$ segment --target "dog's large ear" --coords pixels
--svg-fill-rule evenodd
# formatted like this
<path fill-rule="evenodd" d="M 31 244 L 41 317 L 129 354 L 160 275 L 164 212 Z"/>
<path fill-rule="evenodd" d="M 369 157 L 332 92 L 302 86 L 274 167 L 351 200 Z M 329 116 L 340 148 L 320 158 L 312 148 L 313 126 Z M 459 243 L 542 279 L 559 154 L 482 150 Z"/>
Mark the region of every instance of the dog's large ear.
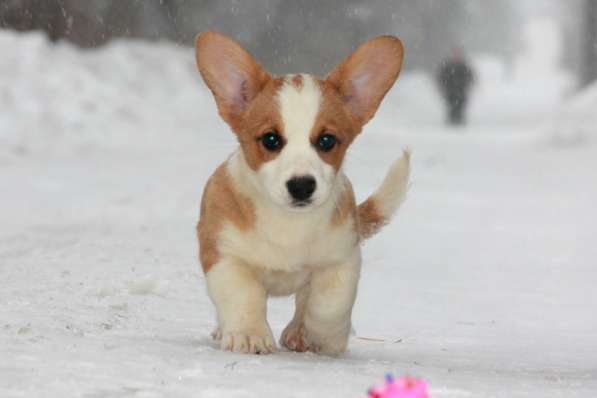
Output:
<path fill-rule="evenodd" d="M 380 36 L 367 41 L 358 48 L 347 58 L 330 72 L 327 79 L 339 92 L 344 101 L 348 105 L 351 113 L 362 126 L 372 118 L 386 93 L 391 88 L 399 74 L 403 59 L 403 47 L 401 42 L 398 38 L 391 36 Z"/>
<path fill-rule="evenodd" d="M 198 68 L 204 80 L 214 95 L 220 114 L 226 122 L 231 123 L 243 113 L 248 103 L 259 93 L 270 78 L 269 74 L 253 59 L 251 55 L 232 39 L 220 33 L 214 32 L 203 32 L 196 37 L 196 56 Z"/>

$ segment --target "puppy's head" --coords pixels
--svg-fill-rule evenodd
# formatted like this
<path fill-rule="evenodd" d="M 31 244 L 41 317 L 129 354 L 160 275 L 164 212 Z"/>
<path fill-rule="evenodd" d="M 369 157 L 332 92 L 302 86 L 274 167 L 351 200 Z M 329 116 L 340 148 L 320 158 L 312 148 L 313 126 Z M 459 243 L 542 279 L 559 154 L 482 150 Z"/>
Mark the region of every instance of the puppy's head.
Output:
<path fill-rule="evenodd" d="M 207 32 L 199 35 L 196 40 L 197 63 L 201 74 L 214 96 L 221 116 L 229 124 L 239 141 L 253 180 L 273 202 L 290 210 L 309 210 L 325 203 L 336 186 L 336 179 L 348 147 L 367 121 L 371 119 L 387 91 L 391 88 L 399 73 L 403 57 L 403 47 L 397 38 L 389 36 L 377 37 L 363 44 L 323 79 L 305 74 L 276 77 L 269 74 L 235 41 L 219 33 Z"/>

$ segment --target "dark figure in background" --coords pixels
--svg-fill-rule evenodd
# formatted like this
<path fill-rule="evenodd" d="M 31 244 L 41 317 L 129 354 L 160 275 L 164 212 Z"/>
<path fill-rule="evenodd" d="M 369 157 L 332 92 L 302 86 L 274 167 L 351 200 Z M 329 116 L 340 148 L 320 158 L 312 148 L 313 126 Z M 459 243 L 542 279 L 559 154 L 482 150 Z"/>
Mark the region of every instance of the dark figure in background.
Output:
<path fill-rule="evenodd" d="M 469 92 L 474 80 L 474 75 L 472 70 L 466 62 L 461 50 L 454 49 L 449 58 L 443 61 L 441 65 L 437 76 L 440 89 L 448 107 L 448 122 L 453 125 L 460 125 L 465 123 L 465 112 L 467 104 Z"/>

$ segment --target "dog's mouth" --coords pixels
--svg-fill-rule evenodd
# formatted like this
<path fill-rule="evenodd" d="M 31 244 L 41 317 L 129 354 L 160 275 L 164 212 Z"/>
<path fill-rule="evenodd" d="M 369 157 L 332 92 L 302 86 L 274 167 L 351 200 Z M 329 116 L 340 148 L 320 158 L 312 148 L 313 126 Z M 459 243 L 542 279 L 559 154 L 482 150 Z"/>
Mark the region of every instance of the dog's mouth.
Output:
<path fill-rule="evenodd" d="M 306 207 L 312 204 L 312 201 L 310 200 L 304 200 L 302 201 L 293 201 L 292 205 L 293 207 L 297 207 L 301 208 L 302 207 Z"/>
<path fill-rule="evenodd" d="M 292 201 L 291 206 L 293 208 L 298 210 L 305 209 L 311 205 L 312 204 L 312 200 L 310 199 L 306 200 L 296 200 Z"/>

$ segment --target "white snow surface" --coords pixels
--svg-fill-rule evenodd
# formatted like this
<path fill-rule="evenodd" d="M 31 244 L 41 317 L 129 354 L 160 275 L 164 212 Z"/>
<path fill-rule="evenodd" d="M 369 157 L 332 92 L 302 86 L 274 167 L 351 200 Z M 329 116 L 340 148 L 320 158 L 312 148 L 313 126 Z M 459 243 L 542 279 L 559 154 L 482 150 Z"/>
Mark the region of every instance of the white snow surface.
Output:
<path fill-rule="evenodd" d="M 413 183 L 407 200 L 392 224 L 365 245 L 363 273 L 353 319 L 355 331 L 347 354 L 337 358 L 281 351 L 271 356 L 252 356 L 222 352 L 208 336 L 216 322 L 198 262 L 195 226 L 202 187 L 210 174 L 237 145 L 195 70 L 193 50 L 162 43 L 116 42 L 100 50 L 82 51 L 65 44 L 50 45 L 41 35 L 0 32 L 0 397 L 361 397 L 388 372 L 422 377 L 429 382 L 432 397 L 597 397 L 597 256 L 596 233 L 597 165 L 595 88 L 567 105 L 546 104 L 539 87 L 532 110 L 538 117 L 511 117 L 514 110 L 525 116 L 530 92 L 509 96 L 504 106 L 488 99 L 487 81 L 479 80 L 477 90 L 487 100 L 474 107 L 470 126 L 460 130 L 443 128 L 441 107 L 432 83 L 424 74 L 405 74 L 348 154 L 346 169 L 361 200 L 374 190 L 404 146 L 413 150 Z M 291 299 L 270 300 L 269 320 L 277 336 L 293 314 Z M 581 133 L 582 140 L 553 139 L 563 130 Z"/>

